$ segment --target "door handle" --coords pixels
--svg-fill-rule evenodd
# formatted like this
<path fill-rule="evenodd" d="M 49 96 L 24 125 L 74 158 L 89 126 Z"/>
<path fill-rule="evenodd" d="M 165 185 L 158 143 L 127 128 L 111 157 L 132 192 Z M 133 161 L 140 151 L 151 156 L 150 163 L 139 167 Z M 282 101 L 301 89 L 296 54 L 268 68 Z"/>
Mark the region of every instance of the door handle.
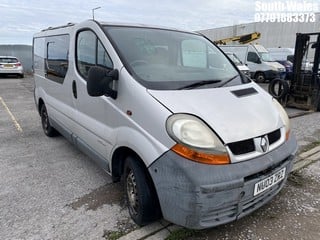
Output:
<path fill-rule="evenodd" d="M 75 80 L 73 80 L 72 85 L 72 90 L 74 98 L 77 99 L 77 89 Z"/>

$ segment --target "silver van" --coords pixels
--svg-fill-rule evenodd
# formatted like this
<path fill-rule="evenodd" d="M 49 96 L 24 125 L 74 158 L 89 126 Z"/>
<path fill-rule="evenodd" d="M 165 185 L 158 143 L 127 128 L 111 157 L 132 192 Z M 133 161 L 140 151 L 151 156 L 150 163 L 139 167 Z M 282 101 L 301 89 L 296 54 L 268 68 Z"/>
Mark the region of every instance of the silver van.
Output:
<path fill-rule="evenodd" d="M 297 143 L 290 129 L 289 117 L 279 103 L 255 83 L 245 77 L 217 46 L 201 35 L 195 33 L 142 25 L 113 24 L 89 20 L 82 23 L 46 29 L 34 35 L 33 52 L 36 105 L 40 115 L 44 133 L 50 137 L 60 133 L 99 164 L 116 181 L 123 180 L 130 215 L 137 224 L 144 225 L 161 217 L 176 224 L 195 229 L 203 229 L 236 220 L 259 208 L 273 198 L 283 187 L 292 168 Z"/>
<path fill-rule="evenodd" d="M 269 53 L 262 45 L 256 44 L 249 44 L 245 45 L 227 45 L 219 46 L 223 51 L 228 52 L 232 52 L 236 54 L 243 63 L 247 65 L 250 70 L 251 76 L 256 82 L 261 83 L 265 82 L 267 80 L 272 80 L 278 78 L 284 79 L 285 77 L 286 71 L 284 66 L 277 62 L 271 57 Z"/>

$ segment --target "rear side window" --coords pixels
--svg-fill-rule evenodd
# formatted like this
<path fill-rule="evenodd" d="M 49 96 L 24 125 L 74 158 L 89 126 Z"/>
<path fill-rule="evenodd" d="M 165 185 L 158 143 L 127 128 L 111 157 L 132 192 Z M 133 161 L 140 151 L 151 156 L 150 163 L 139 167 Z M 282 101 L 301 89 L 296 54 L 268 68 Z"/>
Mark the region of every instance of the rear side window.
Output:
<path fill-rule="evenodd" d="M 0 58 L 0 63 L 16 63 L 19 61 L 15 58 Z"/>
<path fill-rule="evenodd" d="M 107 52 L 98 38 L 93 32 L 89 30 L 85 30 L 78 33 L 77 38 L 76 62 L 78 71 L 83 78 L 87 81 L 89 69 L 93 66 L 99 66 L 104 67 L 109 69 L 113 69 L 113 64 Z"/>
<path fill-rule="evenodd" d="M 45 66 L 46 73 L 48 78 L 59 83 L 63 83 L 65 77 L 68 69 L 68 64 L 69 64 L 68 60 L 69 48 L 69 35 L 60 35 L 58 36 L 47 37 L 46 40 L 46 44 L 47 48 Z"/>
<path fill-rule="evenodd" d="M 45 46 L 45 38 L 43 37 L 39 38 L 35 38 L 33 42 L 33 61 L 34 73 L 37 74 L 44 75 L 44 63 L 46 58 L 45 51 L 46 53 Z"/>

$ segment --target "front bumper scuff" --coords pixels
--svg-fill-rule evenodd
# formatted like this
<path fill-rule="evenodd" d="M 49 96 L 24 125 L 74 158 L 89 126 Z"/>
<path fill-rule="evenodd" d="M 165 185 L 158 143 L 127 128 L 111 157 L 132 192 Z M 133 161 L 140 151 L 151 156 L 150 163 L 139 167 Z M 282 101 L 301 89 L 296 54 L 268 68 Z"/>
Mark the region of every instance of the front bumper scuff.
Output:
<path fill-rule="evenodd" d="M 149 171 L 151 175 L 155 185 L 164 218 L 169 221 L 182 226 L 194 229 L 203 229 L 227 223 L 238 219 L 250 213 L 259 208 L 272 199 L 283 187 L 292 168 L 294 156 L 297 150 L 297 144 L 295 138 L 291 135 L 290 139 L 276 149 L 262 156 L 247 161 L 226 165 L 211 165 L 201 164 L 184 159 L 173 152 L 169 151 L 162 156 L 149 167 Z M 257 196 L 253 196 L 254 186 L 255 184 L 285 167 L 286 169 L 286 175 L 284 180 Z"/>

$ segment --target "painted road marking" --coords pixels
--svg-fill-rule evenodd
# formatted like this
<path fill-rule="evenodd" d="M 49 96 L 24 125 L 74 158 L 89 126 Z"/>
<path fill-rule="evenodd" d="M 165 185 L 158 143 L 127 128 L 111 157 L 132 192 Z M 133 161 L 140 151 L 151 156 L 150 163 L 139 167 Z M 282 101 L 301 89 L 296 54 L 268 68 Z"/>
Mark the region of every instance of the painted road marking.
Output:
<path fill-rule="evenodd" d="M 23 131 L 20 125 L 10 110 L 2 98 L 3 97 L 0 97 L 0 101 L 11 118 L 17 130 L 17 131 L 22 132 L 23 132 Z"/>

